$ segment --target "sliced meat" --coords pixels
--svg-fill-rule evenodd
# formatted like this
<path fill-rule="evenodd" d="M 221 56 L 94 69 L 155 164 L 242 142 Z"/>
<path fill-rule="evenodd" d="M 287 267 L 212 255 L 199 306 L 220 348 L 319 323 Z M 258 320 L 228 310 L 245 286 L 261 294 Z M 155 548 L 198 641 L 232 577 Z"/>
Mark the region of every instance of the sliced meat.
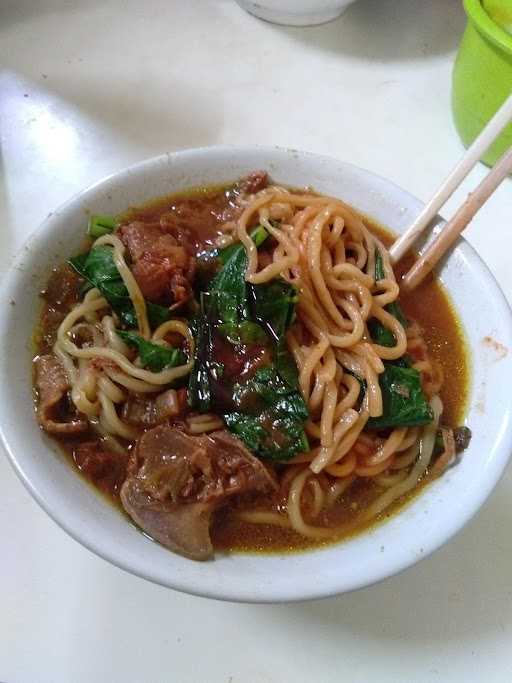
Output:
<path fill-rule="evenodd" d="M 467 426 L 461 426 L 454 429 L 453 432 L 456 453 L 459 453 L 467 449 L 470 443 L 472 436 L 472 432 Z"/>
<path fill-rule="evenodd" d="M 39 422 L 45 431 L 55 434 L 75 434 L 85 431 L 88 426 L 87 421 L 78 417 L 68 399 L 69 383 L 62 364 L 56 356 L 50 354 L 41 356 L 36 359 L 36 376 L 35 385 L 38 392 L 38 405 L 37 414 Z"/>
<path fill-rule="evenodd" d="M 207 486 L 200 494 L 204 499 L 205 495 L 211 495 L 212 488 L 216 491 L 216 496 L 236 495 L 254 492 L 263 492 L 267 490 L 277 490 L 278 486 L 274 473 L 267 469 L 261 461 L 250 453 L 240 440 L 223 429 L 206 436 L 202 437 L 208 444 L 213 472 L 217 471 L 218 483 L 215 487 Z M 212 470 L 208 469 L 208 476 L 211 476 Z"/>
<path fill-rule="evenodd" d="M 177 266 L 172 259 L 156 257 L 149 252 L 133 265 L 132 271 L 144 297 L 151 301 L 164 301 L 169 304 L 177 305 L 189 299 L 192 292 L 192 278 L 186 274 L 181 266 Z"/>
<path fill-rule="evenodd" d="M 118 232 L 120 238 L 128 249 L 131 259 L 135 262 L 141 258 L 144 253 L 150 249 L 157 240 L 165 234 L 159 222 L 147 223 L 140 221 L 134 221 L 134 222 L 121 226 Z"/>
<path fill-rule="evenodd" d="M 123 406 L 122 415 L 123 420 L 133 426 L 145 428 L 156 426 L 182 413 L 185 407 L 177 391 L 173 389 L 169 389 L 156 397 L 131 396 Z"/>
<path fill-rule="evenodd" d="M 212 512 L 233 497 L 255 492 L 263 492 L 278 488 L 275 478 L 258 459 L 251 455 L 239 440 L 224 431 L 215 432 L 207 436 L 192 437 L 168 425 L 162 425 L 145 433 L 138 442 L 136 457 L 142 464 L 136 474 L 128 477 L 121 489 L 121 500 L 125 509 L 135 522 L 148 534 L 168 548 L 193 559 L 201 560 L 208 559 L 213 553 L 209 530 Z"/>
<path fill-rule="evenodd" d="M 216 213 L 220 223 L 233 223 L 238 220 L 246 204 L 247 197 L 258 192 L 267 187 L 268 183 L 268 174 L 264 171 L 256 171 L 241 179 L 225 192 L 225 197 L 228 205 Z"/>
<path fill-rule="evenodd" d="M 58 327 L 72 307 L 78 302 L 80 289 L 83 280 L 68 264 L 60 266 L 53 271 L 45 289 L 40 293 L 44 301 L 44 305 L 41 320 L 41 329 L 40 348 L 43 353 L 50 353 L 56 339 Z"/>
<path fill-rule="evenodd" d="M 136 524 L 153 538 L 169 549 L 191 559 L 202 560 L 210 558 L 213 552 L 209 531 L 211 514 L 211 510 L 209 505 L 201 503 L 180 506 L 176 506 L 170 511 L 168 507 L 150 497 L 139 484 L 136 479 L 128 479 L 121 489 L 121 500 L 125 509 Z"/>
<path fill-rule="evenodd" d="M 97 440 L 81 443 L 74 451 L 73 456 L 76 464 L 80 471 L 99 488 L 105 492 L 114 495 L 118 492 L 125 479 L 128 459 L 128 454 L 116 453 L 106 450 L 101 442 Z"/>
<path fill-rule="evenodd" d="M 268 184 L 268 175 L 266 171 L 260 170 L 251 173 L 239 181 L 238 185 L 241 191 L 248 194 L 254 194 L 266 188 Z"/>
<path fill-rule="evenodd" d="M 141 221 L 135 221 L 120 228 L 119 233 L 122 240 L 128 249 L 132 262 L 132 272 L 145 298 L 151 301 L 176 306 L 189 299 L 192 292 L 192 283 L 195 270 L 195 259 L 188 254 L 186 247 L 179 243 L 175 237 L 159 223 L 145 223 Z"/>
<path fill-rule="evenodd" d="M 148 248 L 141 258 L 144 258 L 149 253 L 153 259 L 167 259 L 173 263 L 176 267 L 186 270 L 189 266 L 189 259 L 186 251 L 184 247 L 178 244 L 173 236 L 169 234 L 164 234 L 156 240 L 149 249 Z"/>
<path fill-rule="evenodd" d="M 75 304 L 78 299 L 80 286 L 83 281 L 78 274 L 68 264 L 64 264 L 54 269 L 45 289 L 41 293 L 41 297 L 50 302 L 54 306 L 62 308 L 67 312 Z"/>

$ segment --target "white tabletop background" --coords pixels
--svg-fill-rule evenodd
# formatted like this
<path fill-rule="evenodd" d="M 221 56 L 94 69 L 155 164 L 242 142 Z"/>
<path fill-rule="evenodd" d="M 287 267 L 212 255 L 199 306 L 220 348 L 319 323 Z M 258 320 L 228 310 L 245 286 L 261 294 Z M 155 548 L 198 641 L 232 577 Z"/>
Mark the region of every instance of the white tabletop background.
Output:
<path fill-rule="evenodd" d="M 3 0 L 0 5 L 0 112 L 1 116 L 0 265 L 4 271 L 13 253 L 53 208 L 92 182 L 127 165 L 165 151 L 217 143 L 275 144 L 333 155 L 379 173 L 426 200 L 463 152 L 450 115 L 451 69 L 465 22 L 460 0 L 358 0 L 339 21 L 317 28 L 291 29 L 266 24 L 245 13 L 231 0 L 52 0 Z M 23 489 L 4 457 L 0 457 L 0 675 L 1 683 L 256 683 L 351 682 L 512 681 L 512 479 L 509 470 L 477 517 L 445 547 L 407 572 L 366 590 L 328 600 L 294 605 L 254 606 L 216 602 L 179 594 L 126 574 L 81 547 L 54 524 Z M 508 179 L 472 224 L 467 236 L 489 264 L 508 297 L 512 299 L 511 235 L 512 197 Z M 452 208 L 486 171 L 481 165 L 451 201 Z"/>

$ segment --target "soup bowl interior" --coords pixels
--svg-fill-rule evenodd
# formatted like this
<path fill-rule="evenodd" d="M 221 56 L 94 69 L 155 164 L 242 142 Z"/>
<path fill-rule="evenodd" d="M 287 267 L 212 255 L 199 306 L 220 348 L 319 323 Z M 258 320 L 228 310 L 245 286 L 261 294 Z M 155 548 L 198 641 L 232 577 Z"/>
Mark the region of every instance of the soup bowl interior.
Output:
<path fill-rule="evenodd" d="M 258 602 L 288 601 L 324 597 L 363 587 L 402 570 L 438 548 L 466 523 L 480 507 L 500 477 L 510 453 L 512 437 L 510 422 L 511 400 L 507 378 L 512 377 L 512 330 L 510 309 L 490 272 L 470 246 L 462 240 L 438 271 L 464 328 L 470 352 L 470 385 L 466 421 L 474 436 L 460 463 L 448 471 L 388 521 L 338 544 L 294 554 L 217 554 L 215 560 L 199 564 L 172 553 L 147 538 L 75 472 L 65 456 L 39 428 L 34 417 L 31 377 L 32 337 L 40 309 L 38 297 L 53 267 L 77 251 L 82 241 L 88 212 L 116 213 L 159 196 L 193 187 L 229 182 L 255 169 L 267 169 L 275 181 L 296 186 L 311 186 L 318 191 L 339 197 L 397 233 L 404 230 L 421 208 L 421 202 L 383 178 L 337 160 L 292 150 L 252 148 L 207 148 L 164 155 L 139 164 L 114 175 L 83 192 L 52 214 L 28 241 L 4 279 L 1 291 L 0 333 L 3 346 L 0 362 L 0 420 L 2 440 L 15 470 L 36 500 L 61 527 L 91 550 L 120 567 L 159 584 L 190 593 L 222 599 Z"/>

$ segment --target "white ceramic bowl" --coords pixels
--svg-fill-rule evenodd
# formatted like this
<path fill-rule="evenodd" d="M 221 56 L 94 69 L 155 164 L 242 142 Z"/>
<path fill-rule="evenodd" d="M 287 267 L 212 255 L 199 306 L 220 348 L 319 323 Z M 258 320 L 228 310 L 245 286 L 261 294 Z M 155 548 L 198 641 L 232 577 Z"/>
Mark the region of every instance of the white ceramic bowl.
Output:
<path fill-rule="evenodd" d="M 124 569 L 154 582 L 190 593 L 224 599 L 257 602 L 291 601 L 329 596 L 369 585 L 408 567 L 438 548 L 465 524 L 480 507 L 498 481 L 512 448 L 510 381 L 512 377 L 512 329 L 510 309 L 490 272 L 467 242 L 461 241 L 439 272 L 441 280 L 449 289 L 454 305 L 465 328 L 472 355 L 471 389 L 467 421 L 473 432 L 472 442 L 461 461 L 388 522 L 355 538 L 333 546 L 299 554 L 269 555 L 246 554 L 218 555 L 214 561 L 199 564 L 172 553 L 145 537 L 77 475 L 65 458 L 38 427 L 33 414 L 31 382 L 31 335 L 39 312 L 38 295 L 52 267 L 76 251 L 83 237 L 87 212 L 115 213 L 146 200 L 190 187 L 231 181 L 255 169 L 267 169 L 275 180 L 297 186 L 306 185 L 341 198 L 400 233 L 421 209 L 421 202 L 388 181 L 335 159 L 285 149 L 245 148 L 207 148 L 164 155 L 136 165 L 110 177 L 78 195 L 50 216 L 28 241 L 2 283 L 0 302 L 0 336 L 3 346 L 0 361 L 0 419 L 2 439 L 15 470 L 35 499 L 62 528 L 92 551 Z"/>
<path fill-rule="evenodd" d="M 354 0 L 236 0 L 239 5 L 250 13 L 260 18 L 273 23 L 292 26 L 311 26 L 325 23 L 339 17 Z"/>

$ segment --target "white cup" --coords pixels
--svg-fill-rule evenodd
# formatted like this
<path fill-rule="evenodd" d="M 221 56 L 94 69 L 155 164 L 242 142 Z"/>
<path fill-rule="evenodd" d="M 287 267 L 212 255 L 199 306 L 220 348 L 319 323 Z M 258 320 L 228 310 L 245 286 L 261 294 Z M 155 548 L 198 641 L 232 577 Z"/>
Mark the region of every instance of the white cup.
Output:
<path fill-rule="evenodd" d="M 321 24 L 339 17 L 354 0 L 235 0 L 239 5 L 250 13 L 260 18 L 273 23 L 294 26 L 308 26 Z"/>

